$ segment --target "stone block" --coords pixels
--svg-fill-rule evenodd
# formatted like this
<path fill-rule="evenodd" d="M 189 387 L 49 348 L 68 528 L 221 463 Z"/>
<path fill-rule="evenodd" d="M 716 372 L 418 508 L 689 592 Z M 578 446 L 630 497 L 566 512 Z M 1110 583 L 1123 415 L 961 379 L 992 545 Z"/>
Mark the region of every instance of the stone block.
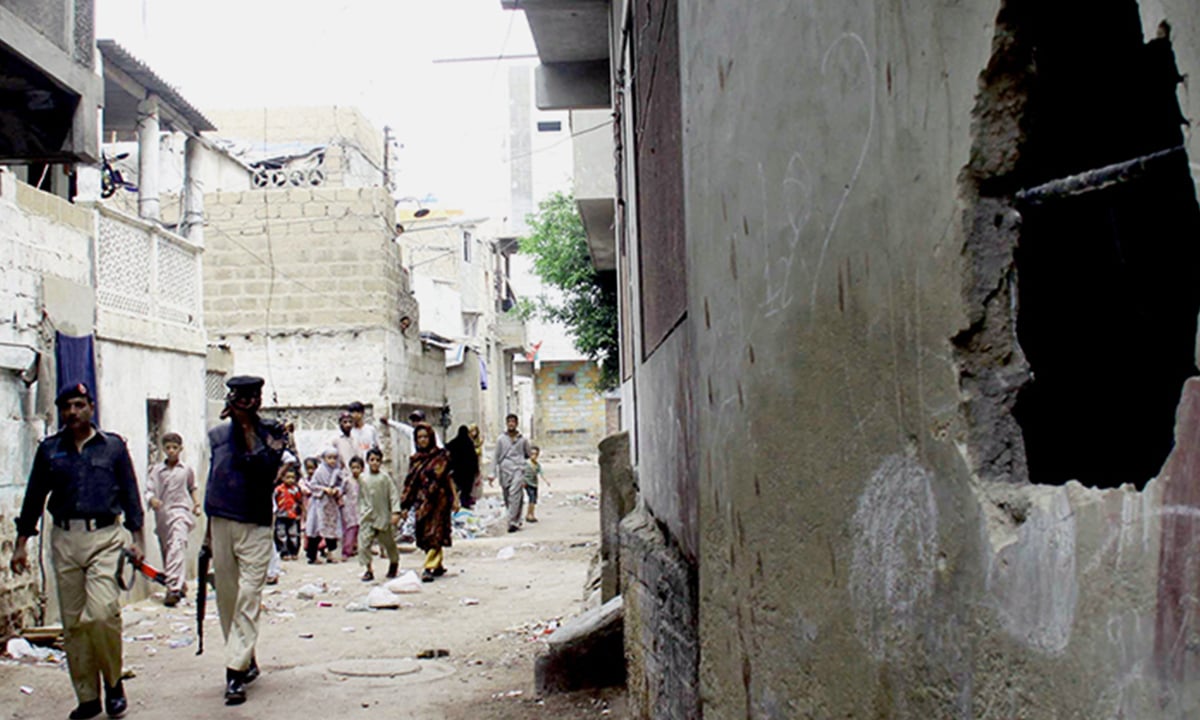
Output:
<path fill-rule="evenodd" d="M 601 597 L 605 602 L 620 594 L 620 521 L 635 508 L 637 491 L 630 459 L 629 432 L 620 432 L 606 438 L 599 443 L 601 545 L 600 549 L 601 569 Z"/>
<path fill-rule="evenodd" d="M 305 217 L 323 217 L 327 215 L 327 205 L 322 202 L 315 202 L 309 202 L 304 204 L 302 210 L 302 215 Z"/>
<path fill-rule="evenodd" d="M 302 204 L 292 199 L 288 203 L 280 206 L 278 212 L 278 217 L 283 218 L 297 218 L 302 217 Z"/>
<path fill-rule="evenodd" d="M 357 188 L 339 188 L 336 192 L 336 199 L 340 202 L 348 202 L 352 203 L 359 200 L 363 193 Z"/>
<path fill-rule="evenodd" d="M 625 666 L 623 642 L 623 599 L 617 597 L 564 623 L 548 640 L 548 652 L 535 660 L 535 683 L 539 692 L 545 694 L 620 685 L 625 683 Z"/>
<path fill-rule="evenodd" d="M 337 231 L 337 222 L 341 222 L 328 219 L 323 220 L 315 220 L 310 226 L 310 230 L 315 233 L 332 233 Z"/>

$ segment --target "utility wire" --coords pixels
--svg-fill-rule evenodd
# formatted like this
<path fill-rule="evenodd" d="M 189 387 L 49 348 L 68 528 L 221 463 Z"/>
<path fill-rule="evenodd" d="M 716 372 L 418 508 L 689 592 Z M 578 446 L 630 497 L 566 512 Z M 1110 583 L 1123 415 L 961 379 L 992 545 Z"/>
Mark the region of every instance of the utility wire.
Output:
<path fill-rule="evenodd" d="M 612 128 L 612 121 L 607 121 L 591 127 L 578 131 L 572 133 L 568 136 L 550 145 L 525 153 L 510 157 L 509 161 L 521 159 L 551 150 L 575 138 L 603 128 Z"/>

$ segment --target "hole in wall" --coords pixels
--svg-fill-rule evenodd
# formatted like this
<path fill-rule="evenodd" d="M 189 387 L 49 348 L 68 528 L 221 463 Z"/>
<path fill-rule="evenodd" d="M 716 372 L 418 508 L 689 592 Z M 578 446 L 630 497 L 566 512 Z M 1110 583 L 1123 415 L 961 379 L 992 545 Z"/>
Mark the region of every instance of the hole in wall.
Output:
<path fill-rule="evenodd" d="M 995 388 L 1002 373 L 1021 377 L 1016 393 L 993 392 L 990 408 L 969 407 L 968 422 L 991 421 L 1003 441 L 985 439 L 989 428 L 974 428 L 983 473 L 1055 485 L 1075 479 L 1087 485 L 1110 488 L 1129 482 L 1141 487 L 1159 472 L 1172 446 L 1175 411 L 1183 381 L 1195 373 L 1197 313 L 1200 308 L 1200 209 L 1183 145 L 1183 119 L 1175 92 L 1180 79 L 1166 23 L 1146 42 L 1136 1 L 1103 0 L 1089 4 L 1086 13 L 1074 5 L 1011 0 L 1002 4 L 993 56 L 976 109 L 976 141 L 968 176 L 977 195 L 975 234 L 976 273 L 1009 294 L 1011 310 L 994 303 L 985 313 L 1013 315 L 1004 319 L 984 318 L 955 338 L 964 382 Z M 998 327 L 1009 335 L 1010 358 L 992 348 Z M 997 206 L 1017 209 L 1019 221 L 1007 225 Z M 987 466 L 1006 447 L 1008 469 Z M 970 356 L 982 346 L 992 354 L 987 362 Z M 1014 418 L 1018 428 L 1005 427 L 996 419 L 1006 414 Z M 998 295 L 973 292 L 968 282 L 968 301 Z M 995 252 L 995 244 L 1009 244 L 1011 255 Z M 995 358 L 1002 358 L 1008 368 L 995 369 Z"/>

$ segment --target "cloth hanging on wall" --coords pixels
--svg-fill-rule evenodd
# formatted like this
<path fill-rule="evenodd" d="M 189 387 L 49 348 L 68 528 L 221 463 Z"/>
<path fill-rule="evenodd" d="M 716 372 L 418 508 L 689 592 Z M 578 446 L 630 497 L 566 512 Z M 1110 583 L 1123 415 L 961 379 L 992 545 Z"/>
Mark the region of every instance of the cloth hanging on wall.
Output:
<path fill-rule="evenodd" d="M 96 425 L 100 426 L 100 406 L 97 389 L 94 346 L 94 335 L 78 336 L 66 335 L 60 332 L 56 332 L 55 340 L 56 396 L 65 388 L 80 383 L 86 385 L 96 400 L 93 421 Z"/>

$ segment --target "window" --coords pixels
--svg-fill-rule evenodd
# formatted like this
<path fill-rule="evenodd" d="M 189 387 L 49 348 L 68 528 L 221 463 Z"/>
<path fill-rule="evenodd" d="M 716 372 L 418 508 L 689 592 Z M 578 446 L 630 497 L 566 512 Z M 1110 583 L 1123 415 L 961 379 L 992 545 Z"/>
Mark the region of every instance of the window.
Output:
<path fill-rule="evenodd" d="M 575 373 L 557 373 L 557 386 L 576 386 L 576 378 Z"/>
<path fill-rule="evenodd" d="M 562 125 L 561 121 L 539 121 L 537 124 L 537 128 L 538 132 L 560 132 L 562 129 Z"/>
<path fill-rule="evenodd" d="M 467 231 L 463 231 L 463 260 L 468 263 L 471 262 L 471 247 L 473 238 L 471 233 Z"/>

